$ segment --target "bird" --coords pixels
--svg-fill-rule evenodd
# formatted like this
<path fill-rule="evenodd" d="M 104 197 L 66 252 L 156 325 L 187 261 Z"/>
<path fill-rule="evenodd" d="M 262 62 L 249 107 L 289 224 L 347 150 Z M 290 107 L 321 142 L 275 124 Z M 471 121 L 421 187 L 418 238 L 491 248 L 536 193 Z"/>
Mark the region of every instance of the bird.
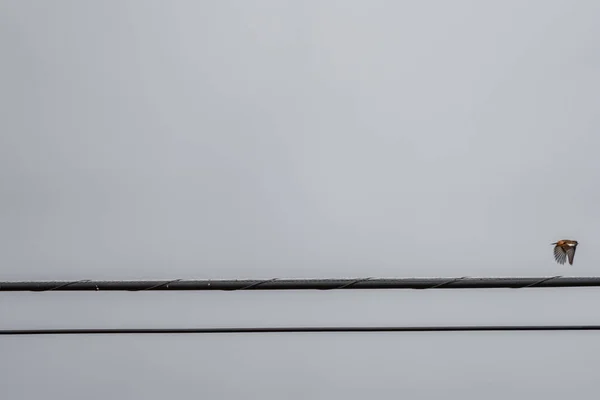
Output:
<path fill-rule="evenodd" d="M 573 261 L 578 242 L 574 240 L 560 240 L 556 242 L 551 244 L 555 246 L 553 251 L 556 262 L 560 264 L 564 264 L 568 256 L 569 265 L 573 265 Z"/>

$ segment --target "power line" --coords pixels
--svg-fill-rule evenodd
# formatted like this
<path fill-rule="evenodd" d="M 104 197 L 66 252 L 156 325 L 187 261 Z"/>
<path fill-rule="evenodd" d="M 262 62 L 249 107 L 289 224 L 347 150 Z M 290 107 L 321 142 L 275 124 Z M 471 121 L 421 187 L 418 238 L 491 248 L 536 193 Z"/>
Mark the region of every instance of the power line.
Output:
<path fill-rule="evenodd" d="M 259 333 L 343 333 L 356 332 L 361 333 L 384 332 L 476 332 L 499 331 L 600 331 L 600 325 L 511 325 L 477 326 L 382 326 L 342 327 L 255 327 L 241 328 L 237 327 L 225 328 L 127 328 L 105 329 L 96 328 L 84 329 L 14 329 L 0 330 L 0 335 L 96 335 L 119 334 L 220 334 L 231 333 L 236 334 Z"/>
<path fill-rule="evenodd" d="M 552 276 L 550 277 L 469 277 L 447 278 L 442 277 L 428 278 L 379 278 L 337 279 L 283 279 L 249 280 L 189 280 L 184 279 L 162 280 L 108 281 L 81 280 L 73 281 L 46 281 L 0 282 L 0 292 L 23 291 L 43 292 L 48 291 L 128 291 L 167 290 L 184 291 L 188 290 L 203 291 L 272 290 L 327 290 L 350 289 L 478 289 L 501 288 L 535 288 L 582 287 L 600 287 L 600 277 L 574 277 Z"/>

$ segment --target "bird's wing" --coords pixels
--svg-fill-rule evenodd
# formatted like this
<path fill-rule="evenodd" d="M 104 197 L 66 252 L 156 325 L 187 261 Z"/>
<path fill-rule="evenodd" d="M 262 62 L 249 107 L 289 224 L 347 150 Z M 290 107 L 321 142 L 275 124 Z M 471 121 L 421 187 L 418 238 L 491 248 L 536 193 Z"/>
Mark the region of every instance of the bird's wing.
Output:
<path fill-rule="evenodd" d="M 576 246 L 571 246 L 566 250 L 566 254 L 568 257 L 569 264 L 572 265 L 576 249 Z"/>
<path fill-rule="evenodd" d="M 557 245 L 554 248 L 554 255 L 556 262 L 558 262 L 560 264 L 564 264 L 566 260 L 567 253 L 565 251 L 561 246 Z"/>

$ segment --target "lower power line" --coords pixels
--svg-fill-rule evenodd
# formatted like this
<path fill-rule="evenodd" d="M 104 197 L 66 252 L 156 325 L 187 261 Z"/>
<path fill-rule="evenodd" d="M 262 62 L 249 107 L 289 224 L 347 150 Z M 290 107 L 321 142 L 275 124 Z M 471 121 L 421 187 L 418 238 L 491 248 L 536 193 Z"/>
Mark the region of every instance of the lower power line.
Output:
<path fill-rule="evenodd" d="M 600 331 L 600 325 L 502 325 L 480 326 L 386 326 L 334 327 L 259 327 L 201 328 L 115 328 L 111 329 L 95 328 L 71 329 L 8 329 L 0 330 L 0 335 L 95 335 L 118 334 L 222 334 L 231 333 L 235 334 L 260 333 L 345 333 L 356 332 L 360 333 L 377 332 L 475 332 L 498 331 Z"/>

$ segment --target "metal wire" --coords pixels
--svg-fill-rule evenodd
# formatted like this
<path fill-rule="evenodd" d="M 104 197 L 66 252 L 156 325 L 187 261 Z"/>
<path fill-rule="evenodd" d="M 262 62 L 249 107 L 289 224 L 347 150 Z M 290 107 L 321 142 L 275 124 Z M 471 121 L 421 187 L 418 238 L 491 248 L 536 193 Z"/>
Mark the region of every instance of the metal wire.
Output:
<path fill-rule="evenodd" d="M 12 329 L 0 330 L 0 335 L 96 335 L 119 334 L 218 334 L 235 333 L 239 334 L 254 333 L 342 333 L 357 332 L 361 333 L 376 332 L 477 332 L 500 331 L 600 331 L 600 325 L 515 325 L 501 326 L 493 326 L 388 326 L 332 327 L 254 327 L 242 328 L 238 327 L 224 328 L 133 328 L 99 329 L 95 328 L 87 329 Z"/>
<path fill-rule="evenodd" d="M 374 278 L 370 277 L 366 277 L 368 278 L 363 278 L 355 279 L 351 281 L 348 283 L 336 287 L 323 289 L 324 290 L 341 289 L 345 289 L 355 285 L 359 283 L 368 281 Z"/>
<path fill-rule="evenodd" d="M 175 282 L 181 281 L 183 279 L 177 279 L 169 281 L 158 283 L 158 284 L 150 286 L 137 289 L 132 289 L 132 291 L 141 291 L 154 290 L 158 289 L 162 287 L 168 288 L 169 285 Z M 96 284 L 95 290 L 99 290 L 98 286 Z"/>
<path fill-rule="evenodd" d="M 43 292 L 50 291 L 137 291 L 171 290 L 178 291 L 187 290 L 210 291 L 214 290 L 227 291 L 250 290 L 333 290 L 342 289 L 346 290 L 361 289 L 443 289 L 535 288 L 582 287 L 600 287 L 600 277 L 574 277 L 552 276 L 550 277 L 469 277 L 447 278 L 375 278 L 327 279 L 280 279 L 276 278 L 263 280 L 188 280 L 184 279 L 129 281 L 95 281 L 91 280 L 53 281 L 0 282 L 0 292 L 23 291 Z"/>

